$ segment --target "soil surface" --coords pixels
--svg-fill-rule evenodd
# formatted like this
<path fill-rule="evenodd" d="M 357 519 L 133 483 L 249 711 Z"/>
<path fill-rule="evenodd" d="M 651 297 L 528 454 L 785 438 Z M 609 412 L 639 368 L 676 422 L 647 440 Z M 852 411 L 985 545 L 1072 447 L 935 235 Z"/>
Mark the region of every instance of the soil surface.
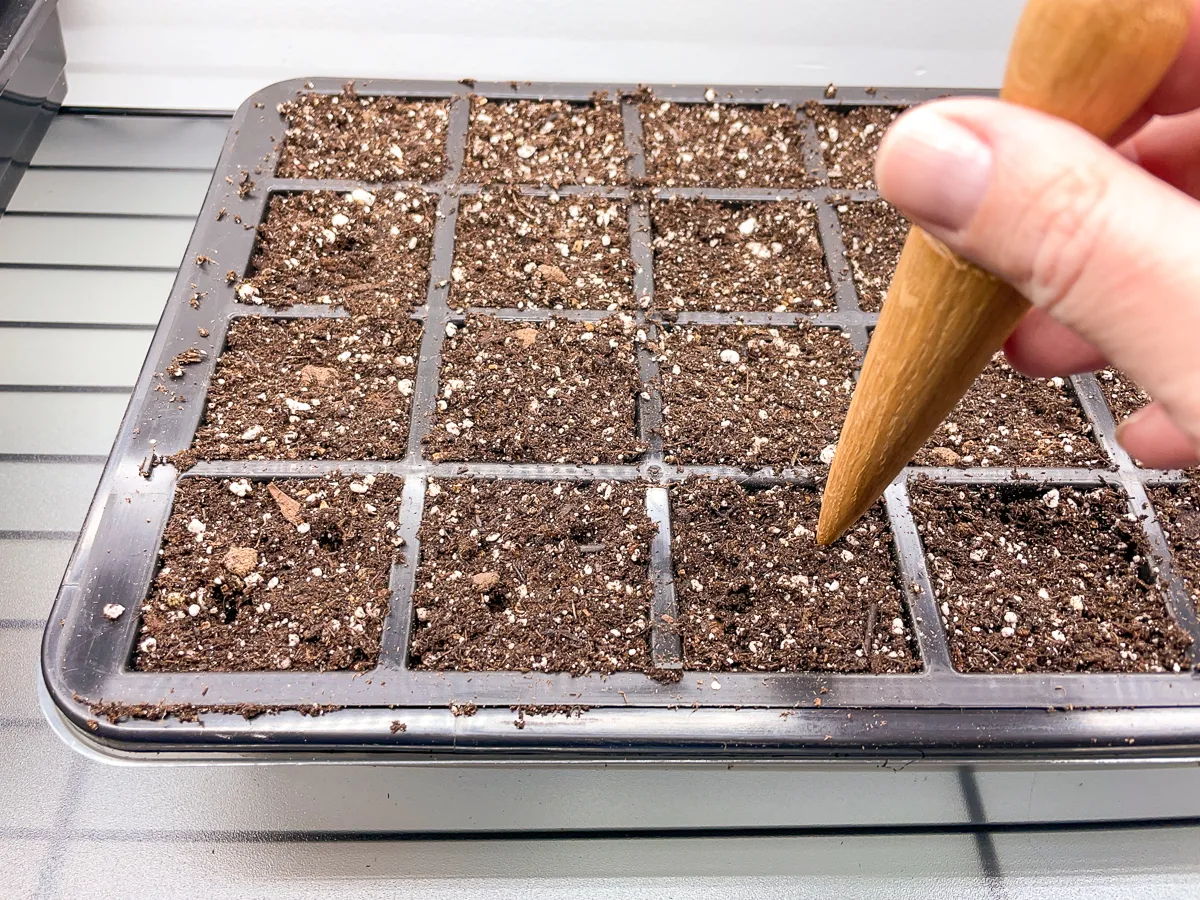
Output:
<path fill-rule="evenodd" d="M 1139 522 L 1130 518 L 1125 499 L 1109 487 L 1088 491 L 1069 488 L 962 488 L 924 483 L 913 490 L 913 510 L 924 544 L 955 667 L 966 672 L 1157 672 L 1186 668 L 1190 638 L 1171 620 L 1155 581 L 1147 543 Z"/>
<path fill-rule="evenodd" d="M 575 323 L 558 320 L 536 323 L 504 321 L 486 316 L 470 316 L 463 326 L 449 325 L 443 348 L 437 410 L 425 447 L 434 461 L 491 461 L 593 464 L 631 462 L 646 448 L 637 438 L 637 396 L 641 390 L 636 357 L 637 343 L 633 319 L 626 315 L 595 322 Z"/>
<path fill-rule="evenodd" d="M 621 109 L 618 102 L 573 103 L 559 100 L 545 102 L 527 101 L 491 102 L 481 97 L 473 97 L 464 179 L 475 182 L 528 182 L 558 186 L 564 184 L 615 184 L 628 182 L 625 167 L 626 154 Z"/>
<path fill-rule="evenodd" d="M 693 326 L 663 329 L 657 358 L 663 403 L 665 461 L 669 463 L 783 467 L 828 465 L 849 405 L 858 358 L 848 339 L 838 331 L 804 325 L 780 328 Z"/>
<path fill-rule="evenodd" d="M 271 198 L 266 220 L 259 228 L 258 239 L 247 276 L 236 285 L 236 296 L 240 302 L 281 308 L 296 304 L 326 304 L 343 306 L 355 314 L 402 316 L 425 302 L 428 289 L 430 252 L 437 199 L 418 190 L 369 192 L 359 188 L 352 194 L 317 192 L 275 195 Z"/>
<path fill-rule="evenodd" d="M 842 203 L 836 207 L 841 226 L 847 261 L 850 265 L 859 298 L 860 308 L 869 312 L 877 312 L 881 310 L 902 252 L 910 224 L 886 201 L 879 200 L 870 202 Z"/>
<path fill-rule="evenodd" d="M 840 109 L 813 103 L 806 106 L 806 113 L 814 120 L 831 186 L 848 189 L 875 189 L 874 172 L 875 159 L 884 133 L 902 110 L 885 107 L 859 107 Z"/>
<path fill-rule="evenodd" d="M 635 484 L 589 483 L 481 482 L 440 480 L 430 481 L 420 533 L 421 556 L 413 600 L 416 619 L 411 648 L 415 668 L 443 670 L 505 670 L 586 673 L 646 669 L 650 666 L 649 621 L 651 586 L 648 574 L 649 547 L 656 528 L 645 513 L 645 488 Z"/>
<path fill-rule="evenodd" d="M 279 178 L 353 179 L 374 182 L 405 180 L 432 181 L 441 178 L 447 167 L 446 136 L 449 117 L 449 100 L 406 101 L 396 97 L 359 97 L 350 85 L 339 95 L 306 94 L 278 106 L 288 126 L 277 171 Z"/>
<path fill-rule="evenodd" d="M 1109 368 L 1094 373 L 1118 425 L 1123 420 L 1151 402 L 1149 395 L 1123 373 L 1113 368 Z"/>
<path fill-rule="evenodd" d="M 833 548 L 820 548 L 814 539 L 821 495 L 812 489 L 792 486 L 747 490 L 732 482 L 690 481 L 671 488 L 674 574 L 686 668 L 705 671 L 852 672 L 901 673 L 921 669 L 915 635 L 903 606 L 889 528 L 881 508 L 876 507 Z"/>
<path fill-rule="evenodd" d="M 1196 604 L 1200 609 L 1200 486 L 1194 478 L 1185 485 L 1152 487 L 1148 489 L 1153 504 L 1170 546 L 1175 573 L 1182 577 Z"/>
<path fill-rule="evenodd" d="M 812 207 L 802 202 L 746 203 L 675 199 L 654 203 L 652 210 L 655 290 L 654 308 L 670 310 L 762 311 L 811 312 L 832 305 L 832 291 Z"/>
<path fill-rule="evenodd" d="M 458 218 L 450 301 L 452 307 L 528 308 L 614 310 L 634 306 L 627 202 L 601 197 L 529 197 L 502 189 L 462 198 Z"/>
<path fill-rule="evenodd" d="M 410 405 L 422 327 L 410 319 L 390 323 L 362 318 L 273 319 L 247 315 L 233 320 L 210 387 L 204 415 L 190 449 L 174 460 L 185 468 L 200 459 L 396 459 L 406 455 Z"/>
<path fill-rule="evenodd" d="M 802 130 L 793 108 L 780 105 L 753 106 L 678 104 L 669 102 L 647 101 L 640 106 L 648 183 L 661 186 L 766 187 L 800 188 L 813 182 L 805 166 L 802 149 Z"/>
<path fill-rule="evenodd" d="M 143 671 L 367 670 L 376 664 L 383 624 L 388 612 L 390 567 L 400 554 L 394 523 L 398 521 L 402 480 L 391 476 L 355 477 L 338 474 L 311 480 L 282 480 L 273 483 L 186 477 L 177 485 L 173 510 L 164 535 L 159 567 L 144 605 L 141 631 L 137 639 L 136 668 Z"/>
<path fill-rule="evenodd" d="M 1032 379 L 1017 373 L 998 355 L 914 459 L 916 465 L 962 467 L 1109 467 L 1110 463 L 1093 438 L 1091 426 L 1079 405 L 1070 382 L 1062 378 Z"/>

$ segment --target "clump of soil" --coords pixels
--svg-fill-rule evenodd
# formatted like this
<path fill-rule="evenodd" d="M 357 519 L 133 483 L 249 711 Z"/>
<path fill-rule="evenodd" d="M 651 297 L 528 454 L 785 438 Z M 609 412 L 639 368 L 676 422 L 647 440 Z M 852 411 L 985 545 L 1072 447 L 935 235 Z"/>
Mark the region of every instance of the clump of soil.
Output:
<path fill-rule="evenodd" d="M 916 465 L 961 467 L 1107 467 L 1109 463 L 1092 436 L 1092 428 L 1079 405 L 1069 382 L 1061 378 L 1033 379 L 1016 372 L 998 355 L 951 414 L 914 458 Z"/>
<path fill-rule="evenodd" d="M 409 319 L 390 323 L 362 318 L 325 318 L 285 320 L 248 316 L 233 320 L 207 396 L 205 412 L 190 449 L 174 460 L 184 468 L 201 459 L 345 459 L 402 458 L 407 446 L 411 397 L 422 327 Z"/>
<path fill-rule="evenodd" d="M 1124 419 L 1136 412 L 1151 402 L 1149 395 L 1127 376 L 1115 368 L 1110 368 L 1094 373 L 1115 419 L 1118 424 Z"/>
<path fill-rule="evenodd" d="M 1171 549 L 1174 571 L 1181 576 L 1192 595 L 1194 601 L 1200 608 L 1200 484 L 1193 480 L 1183 485 L 1151 487 L 1149 494 Z"/>
<path fill-rule="evenodd" d="M 134 664 L 141 671 L 367 670 L 376 664 L 383 624 L 388 612 L 390 568 L 400 555 L 401 539 L 395 534 L 403 480 L 389 476 L 331 476 L 269 483 L 198 478 L 180 479 L 163 541 L 159 567 L 144 605 Z"/>
<path fill-rule="evenodd" d="M 1088 491 L 1076 489 L 961 488 L 924 483 L 913 492 L 913 509 L 923 541 L 955 668 L 967 672 L 1175 672 L 1186 665 L 1190 638 L 1171 620 L 1153 574 L 1147 541 L 1123 498 L 1109 487 Z"/>
<path fill-rule="evenodd" d="M 686 310 L 810 312 L 830 304 L 832 291 L 817 230 L 815 214 L 810 204 L 789 202 L 747 203 L 677 199 L 655 203 L 652 211 L 655 286 L 654 305 L 657 309 Z"/>
<path fill-rule="evenodd" d="M 509 322 L 486 316 L 470 316 L 462 327 L 449 326 L 442 353 L 440 389 L 436 415 L 425 445 L 434 461 L 486 461 L 596 464 L 630 462 L 646 449 L 637 436 L 636 405 L 641 386 L 637 369 L 635 324 L 625 315 L 597 322 L 575 323 L 552 319 L 542 323 Z"/>
<path fill-rule="evenodd" d="M 814 121 L 832 186 L 850 189 L 875 189 L 874 172 L 875 160 L 883 135 L 902 110 L 883 107 L 856 107 L 843 110 L 813 103 L 806 106 L 806 112 Z"/>
<path fill-rule="evenodd" d="M 633 307 L 632 268 L 629 251 L 628 203 L 604 197 L 529 197 L 505 189 L 462 198 L 459 214 L 450 299 L 452 307 L 525 308 L 611 310 Z"/>
<path fill-rule="evenodd" d="M 628 182 L 625 168 L 626 154 L 620 105 L 616 102 L 603 100 L 585 104 L 558 100 L 542 102 L 528 101 L 491 102 L 485 98 L 473 97 L 464 178 L 477 182 L 528 182 L 558 186 L 564 184 L 615 184 Z"/>
<path fill-rule="evenodd" d="M 881 310 L 902 252 L 909 228 L 908 221 L 883 199 L 869 202 L 844 203 L 837 206 L 847 258 L 851 268 L 859 299 L 860 308 L 869 312 L 877 312 Z"/>
<path fill-rule="evenodd" d="M 798 188 L 810 184 L 812 180 L 805 168 L 802 149 L 802 131 L 793 108 L 780 105 L 753 106 L 677 104 L 666 101 L 647 101 L 640 106 L 648 183 L 664 186 L 767 187 Z"/>
<path fill-rule="evenodd" d="M 656 356 L 663 402 L 664 457 L 667 463 L 787 467 L 829 463 L 853 392 L 852 376 L 859 359 L 849 341 L 841 332 L 804 325 L 780 328 L 692 326 L 665 329 Z"/>
<path fill-rule="evenodd" d="M 279 112 L 288 124 L 276 174 L 282 178 L 349 179 L 377 182 L 404 180 L 435 181 L 443 176 L 447 166 L 446 135 L 449 116 L 449 100 L 406 101 L 395 97 L 359 97 L 350 85 L 339 95 L 305 94 L 279 105 Z"/>
<path fill-rule="evenodd" d="M 748 490 L 733 482 L 689 481 L 671 488 L 674 576 L 687 668 L 712 671 L 845 672 L 903 673 L 921 669 L 915 636 L 903 606 L 888 525 L 881 509 L 876 507 L 833 548 L 819 547 L 814 536 L 821 498 L 812 489 L 790 486 Z"/>
<path fill-rule="evenodd" d="M 236 296 L 240 302 L 281 308 L 296 304 L 341 305 L 354 314 L 403 315 L 426 301 L 429 277 L 429 260 L 436 206 L 436 199 L 418 190 L 370 192 L 360 188 L 351 193 L 311 192 L 272 195 L 266 220 L 259 228 L 258 239 L 247 276 L 236 285 Z"/>
<path fill-rule="evenodd" d="M 520 670 L 582 674 L 646 669 L 651 665 L 649 644 L 651 586 L 648 574 L 649 545 L 657 528 L 645 513 L 645 488 L 634 484 L 441 481 L 430 481 L 419 538 L 421 558 L 413 598 L 416 618 L 411 651 L 415 668 L 441 670 Z"/>

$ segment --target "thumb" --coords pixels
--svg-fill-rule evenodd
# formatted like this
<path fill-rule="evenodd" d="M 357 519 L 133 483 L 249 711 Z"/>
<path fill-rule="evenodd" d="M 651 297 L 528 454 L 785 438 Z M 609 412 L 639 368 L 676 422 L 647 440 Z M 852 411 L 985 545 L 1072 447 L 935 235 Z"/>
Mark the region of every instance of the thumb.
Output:
<path fill-rule="evenodd" d="M 929 104 L 903 115 L 890 129 L 877 160 L 877 180 L 881 193 L 911 219 L 961 255 L 1009 282 L 1036 306 L 1092 344 L 1154 397 L 1194 452 L 1200 454 L 1200 260 L 1200 204 L 1152 176 L 1076 126 L 1033 111 L 988 99 L 953 99 Z"/>

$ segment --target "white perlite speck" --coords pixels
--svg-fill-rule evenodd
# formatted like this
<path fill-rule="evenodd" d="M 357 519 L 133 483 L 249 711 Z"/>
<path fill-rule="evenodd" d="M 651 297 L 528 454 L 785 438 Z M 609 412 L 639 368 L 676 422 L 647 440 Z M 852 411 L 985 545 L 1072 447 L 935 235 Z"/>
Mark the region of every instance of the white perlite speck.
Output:
<path fill-rule="evenodd" d="M 832 463 L 836 450 L 836 445 L 829 445 L 822 449 L 819 455 L 819 459 L 823 464 L 828 465 Z"/>
<path fill-rule="evenodd" d="M 198 536 L 203 534 L 206 530 L 206 525 L 194 517 L 187 525 L 187 530 L 192 533 Z"/>
<path fill-rule="evenodd" d="M 342 213 L 335 213 L 331 219 L 331 224 L 335 227 L 341 227 L 346 225 L 351 221 L 348 217 Z"/>
<path fill-rule="evenodd" d="M 1055 509 L 1059 505 L 1060 497 L 1060 493 L 1058 489 L 1052 489 L 1043 496 L 1043 501 L 1048 508 Z"/>
<path fill-rule="evenodd" d="M 228 489 L 239 498 L 243 498 L 249 495 L 253 489 L 251 483 L 245 479 L 241 479 L 236 481 L 231 482 Z"/>
<path fill-rule="evenodd" d="M 356 188 L 350 194 L 350 199 L 362 205 L 369 206 L 375 202 L 375 196 L 363 188 Z"/>
<path fill-rule="evenodd" d="M 725 349 L 720 352 L 719 357 L 722 362 L 733 365 L 737 365 L 740 361 L 740 355 L 737 351 L 730 349 Z"/>
<path fill-rule="evenodd" d="M 739 224 L 738 229 L 742 235 L 750 235 L 756 230 L 758 222 L 753 216 L 751 216 Z"/>
<path fill-rule="evenodd" d="M 904 631 L 904 623 L 902 619 L 897 617 L 892 620 L 891 630 L 894 635 L 903 635 Z"/>
<path fill-rule="evenodd" d="M 1013 611 L 1010 610 L 1005 612 L 1003 617 L 1005 622 L 1011 625 L 1016 625 L 1019 620 L 1018 615 Z"/>
<path fill-rule="evenodd" d="M 125 611 L 125 607 L 119 604 L 110 603 L 103 606 L 103 614 L 106 619 L 115 620 L 119 618 Z"/>
<path fill-rule="evenodd" d="M 310 404 L 295 400 L 291 398 L 285 398 L 285 404 L 292 413 L 296 413 L 310 411 L 312 408 Z"/>
<path fill-rule="evenodd" d="M 264 428 L 261 424 L 256 424 L 251 426 L 242 433 L 241 440 L 246 441 L 252 441 L 257 439 L 264 432 Z"/>

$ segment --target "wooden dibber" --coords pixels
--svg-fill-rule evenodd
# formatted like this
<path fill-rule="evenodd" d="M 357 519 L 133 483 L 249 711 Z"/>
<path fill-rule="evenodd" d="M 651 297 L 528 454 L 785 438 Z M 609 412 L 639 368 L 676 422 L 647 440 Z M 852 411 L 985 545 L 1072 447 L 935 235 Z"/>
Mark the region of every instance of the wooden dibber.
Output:
<path fill-rule="evenodd" d="M 961 399 L 1031 306 L 1015 289 L 964 260 L 916 226 L 909 235 L 870 345 L 829 473 L 818 526 L 818 541 L 825 546 L 837 540 L 878 498 Z M 1193 0 L 1031 0 L 1024 10 L 1010 54 L 1000 98 L 1069 120 L 1102 139 L 1108 139 L 1143 105 L 1182 49 L 1189 27 Z"/>

